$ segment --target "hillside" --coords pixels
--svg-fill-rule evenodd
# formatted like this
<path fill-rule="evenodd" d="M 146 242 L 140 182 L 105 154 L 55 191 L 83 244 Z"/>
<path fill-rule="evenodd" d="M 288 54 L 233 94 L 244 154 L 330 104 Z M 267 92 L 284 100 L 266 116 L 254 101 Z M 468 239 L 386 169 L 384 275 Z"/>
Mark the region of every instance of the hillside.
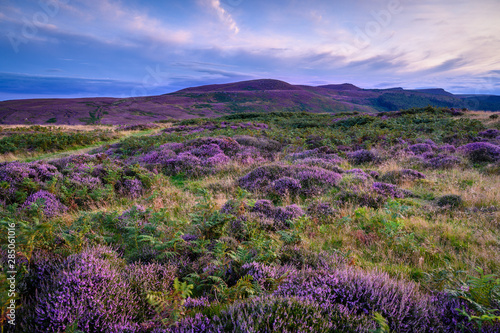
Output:
<path fill-rule="evenodd" d="M 316 86 L 294 85 L 278 80 L 264 79 L 225 84 L 211 85 L 188 88 L 172 93 L 156 96 L 128 98 L 94 98 L 17 100 L 0 102 L 0 124 L 123 124 L 137 124 L 172 119 L 185 119 L 199 117 L 213 117 L 242 112 L 305 111 L 316 113 L 332 113 L 350 111 L 365 112 L 394 111 L 411 107 L 424 107 L 430 105 L 440 107 L 467 108 L 473 110 L 483 110 L 496 111 L 500 110 L 500 96 L 468 95 L 464 96 L 454 95 L 441 89 L 405 90 L 401 88 L 385 89 L 363 89 L 347 83 Z"/>
<path fill-rule="evenodd" d="M 500 119 L 489 113 L 427 108 L 372 114 L 318 114 L 303 112 L 238 113 L 211 119 L 198 118 L 151 126 L 1 126 L 0 152 L 19 154 L 15 161 L 0 163 L 0 262 L 5 271 L 0 272 L 0 295 L 4 305 L 9 288 L 16 288 L 16 317 L 21 319 L 14 328 L 2 322 L 4 333 L 31 332 L 133 332 L 137 333 L 232 332 L 310 332 L 491 333 L 500 331 L 500 227 Z M 86 152 L 69 150 L 90 147 Z"/>

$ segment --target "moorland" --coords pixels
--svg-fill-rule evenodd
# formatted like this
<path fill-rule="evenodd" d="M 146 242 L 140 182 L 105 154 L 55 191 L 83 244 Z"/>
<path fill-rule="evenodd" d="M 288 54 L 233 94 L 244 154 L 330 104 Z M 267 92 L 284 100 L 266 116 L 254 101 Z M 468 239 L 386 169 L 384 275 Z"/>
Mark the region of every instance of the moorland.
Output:
<path fill-rule="evenodd" d="M 303 111 L 239 112 L 212 118 L 191 118 L 136 125 L 63 126 L 55 122 L 43 125 L 3 126 L 0 135 L 0 201 L 2 280 L 0 293 L 3 311 L 8 301 L 8 229 L 15 224 L 16 327 L 8 324 L 5 310 L 0 320 L 4 332 L 433 332 L 500 332 L 500 120 L 497 113 L 469 111 L 461 108 L 420 107 L 390 112 L 358 112 L 312 113 Z"/>
<path fill-rule="evenodd" d="M 319 86 L 293 85 L 283 81 L 268 79 L 259 79 L 225 84 L 218 84 L 187 88 L 171 93 L 155 96 L 119 98 L 101 97 L 97 98 L 29 99 L 5 101 L 0 101 L 0 124 L 55 125 L 85 125 L 100 124 L 113 125 L 138 124 L 179 119 L 189 119 L 201 117 L 216 117 L 233 113 L 286 111 L 290 112 L 305 111 L 315 113 L 366 112 L 395 111 L 417 107 L 425 107 L 429 105 L 440 107 L 488 111 L 500 111 L 500 96 L 481 94 L 458 95 L 448 92 L 441 88 L 408 90 L 399 87 L 383 89 L 364 89 L 348 83 L 323 85 Z"/>

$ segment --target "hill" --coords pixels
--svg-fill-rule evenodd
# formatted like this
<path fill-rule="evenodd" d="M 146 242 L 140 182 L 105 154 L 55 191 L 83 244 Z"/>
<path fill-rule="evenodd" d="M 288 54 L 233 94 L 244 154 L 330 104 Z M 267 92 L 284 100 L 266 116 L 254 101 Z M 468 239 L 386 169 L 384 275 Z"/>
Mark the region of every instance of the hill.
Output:
<path fill-rule="evenodd" d="M 307 111 L 315 113 L 331 113 L 351 111 L 372 113 L 382 111 L 393 111 L 413 107 L 424 107 L 430 105 L 441 107 L 496 111 L 500 110 L 500 96 L 472 95 L 454 95 L 441 89 L 405 90 L 401 88 L 381 89 L 363 89 L 348 83 L 317 86 L 294 85 L 279 80 L 263 79 L 187 88 L 176 92 L 157 96 L 126 98 L 29 99 L 0 102 L 0 124 L 99 124 L 137 124 L 172 119 L 186 119 L 198 117 L 213 117 L 242 112 Z"/>

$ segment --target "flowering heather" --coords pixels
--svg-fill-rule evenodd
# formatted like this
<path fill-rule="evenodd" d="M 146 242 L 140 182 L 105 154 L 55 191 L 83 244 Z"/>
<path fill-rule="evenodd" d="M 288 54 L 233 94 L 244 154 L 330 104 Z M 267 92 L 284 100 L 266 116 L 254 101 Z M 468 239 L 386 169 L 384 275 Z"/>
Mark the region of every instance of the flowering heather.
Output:
<path fill-rule="evenodd" d="M 274 191 L 280 195 L 297 195 L 302 187 L 299 180 L 293 178 L 287 177 L 282 177 L 273 182 L 272 184 Z"/>
<path fill-rule="evenodd" d="M 362 149 L 354 152 L 348 153 L 347 154 L 348 158 L 350 162 L 356 165 L 367 163 L 376 162 L 378 158 L 376 153 L 372 151 Z"/>
<path fill-rule="evenodd" d="M 205 160 L 207 161 L 202 161 L 202 165 L 206 167 L 213 167 L 222 166 L 227 164 L 230 162 L 230 158 L 221 152 L 220 154 L 215 155 L 210 157 Z"/>
<path fill-rule="evenodd" d="M 141 181 L 137 179 L 127 179 L 123 181 L 123 188 L 125 193 L 129 195 L 133 198 L 136 198 L 141 196 L 143 192 L 143 185 Z"/>
<path fill-rule="evenodd" d="M 275 190 L 273 185 L 275 181 L 285 177 L 288 179 L 287 183 L 291 184 L 292 180 L 288 178 L 296 179 L 301 185 L 300 189 L 294 186 L 299 192 L 299 194 L 303 194 L 307 195 L 314 194 L 318 194 L 336 185 L 341 178 L 340 174 L 317 167 L 313 167 L 304 165 L 291 165 L 274 164 L 257 168 L 243 177 L 239 179 L 239 185 L 247 190 L 252 191 L 271 192 Z"/>
<path fill-rule="evenodd" d="M 0 197 L 8 203 L 15 201 L 15 193 L 20 190 L 29 192 L 33 191 L 33 184 L 37 188 L 43 187 L 46 183 L 54 178 L 61 179 L 63 175 L 53 165 L 41 162 L 34 162 L 24 163 L 15 161 L 13 162 L 0 163 L 0 184 L 3 184 L 0 187 Z"/>
<path fill-rule="evenodd" d="M 387 274 L 378 272 L 368 273 L 357 269 L 340 267 L 336 269 L 315 269 L 307 268 L 300 271 L 290 267 L 272 267 L 264 265 L 247 264 L 244 267 L 252 277 L 265 288 L 268 278 L 278 278 L 287 272 L 286 278 L 272 294 L 276 296 L 287 297 L 298 297 L 312 301 L 327 307 L 335 305 L 344 307 L 345 313 L 351 315 L 369 315 L 375 312 L 379 312 L 388 320 L 391 330 L 397 332 L 460 332 L 459 323 L 470 327 L 465 317 L 452 313 L 450 305 L 458 305 L 455 301 L 442 297 L 435 297 L 421 293 L 417 285 L 410 282 L 398 281 L 390 278 Z"/>
<path fill-rule="evenodd" d="M 325 190 L 334 186 L 338 183 L 342 176 L 334 172 L 320 168 L 314 167 L 310 167 L 308 168 L 303 168 L 298 170 L 295 175 L 295 178 L 299 180 L 302 187 L 301 192 L 306 195 L 317 195 Z"/>
<path fill-rule="evenodd" d="M 161 149 L 171 150 L 175 152 L 176 153 L 180 152 L 186 146 L 182 143 L 173 142 L 169 142 L 164 144 L 159 147 Z"/>
<path fill-rule="evenodd" d="M 405 197 L 405 193 L 395 185 L 386 183 L 378 182 L 376 182 L 372 185 L 373 191 L 374 189 L 377 193 L 387 197 L 398 198 L 403 198 Z"/>
<path fill-rule="evenodd" d="M 240 136 L 236 136 L 232 137 L 241 145 L 246 146 L 258 148 L 260 152 L 275 153 L 281 150 L 282 146 L 280 142 L 264 137 L 257 137 L 245 135 L 241 135 Z"/>
<path fill-rule="evenodd" d="M 193 155 L 189 152 L 183 152 L 178 155 L 174 158 L 169 159 L 164 162 L 163 166 L 164 170 L 167 175 L 173 175 L 181 173 L 191 173 L 197 175 L 204 173 L 201 167 L 202 162 L 199 158 Z"/>
<path fill-rule="evenodd" d="M 68 257 L 61 265 L 61 269 L 54 272 L 51 277 L 40 284 L 35 297 L 35 302 L 33 311 L 35 326 L 30 332 L 61 332 L 69 328 L 73 323 L 77 322 L 77 328 L 83 332 L 138 332 L 137 315 L 140 310 L 138 296 L 134 294 L 129 283 L 120 272 L 116 253 L 104 247 L 96 247 Z"/>
<path fill-rule="evenodd" d="M 351 175 L 356 179 L 363 181 L 367 181 L 370 176 L 360 169 L 353 169 L 349 170 L 346 170 L 344 176 L 347 175 Z"/>
<path fill-rule="evenodd" d="M 189 297 L 185 300 L 184 307 L 189 309 L 196 308 L 204 308 L 210 306 L 211 302 L 210 301 L 207 297 L 193 298 Z"/>
<path fill-rule="evenodd" d="M 163 149 L 150 152 L 143 156 L 141 162 L 147 164 L 165 164 L 167 160 L 169 160 L 176 157 L 176 153 L 173 151 L 169 149 L 163 148 Z"/>
<path fill-rule="evenodd" d="M 462 153 L 468 157 L 471 162 L 492 162 L 500 160 L 500 146 L 495 145 L 487 142 L 473 142 L 475 143 L 470 143 L 463 146 L 459 147 L 459 149 Z"/>
<path fill-rule="evenodd" d="M 460 158 L 459 158 L 455 156 L 442 154 L 439 154 L 434 157 L 430 159 L 427 160 L 425 164 L 426 166 L 435 169 L 447 169 L 452 168 L 455 166 L 459 165 L 461 162 Z"/>
<path fill-rule="evenodd" d="M 214 143 L 209 143 L 211 144 L 204 144 L 190 150 L 191 154 L 192 154 L 200 158 L 205 158 L 212 157 L 219 154 L 223 154 L 224 153 L 222 149 L 218 145 Z"/>
<path fill-rule="evenodd" d="M 185 146 L 189 147 L 190 146 L 198 147 L 206 145 L 214 144 L 218 146 L 227 156 L 232 156 L 238 152 L 241 148 L 240 144 L 232 138 L 226 137 L 203 137 L 195 139 L 185 142 Z"/>
<path fill-rule="evenodd" d="M 262 156 L 261 152 L 257 149 L 257 148 L 249 146 L 251 147 L 245 147 L 235 155 L 234 160 L 240 163 L 245 165 L 258 164 L 264 163 L 266 160 L 266 158 Z"/>
<path fill-rule="evenodd" d="M 287 228 L 285 221 L 295 219 L 305 214 L 303 210 L 296 205 L 291 205 L 284 207 L 277 207 L 273 205 L 271 201 L 267 200 L 257 200 L 255 204 L 251 210 L 251 212 L 256 213 L 263 218 L 261 222 L 265 224 L 269 221 L 269 227 L 278 230 Z M 224 211 L 228 211 L 227 209 Z"/>
<path fill-rule="evenodd" d="M 333 208 L 329 203 L 325 202 L 314 202 L 307 208 L 307 212 L 309 215 L 323 219 L 330 217 L 334 214 L 336 213 L 336 209 Z"/>
<path fill-rule="evenodd" d="M 72 174 L 71 172 L 71 177 L 68 177 L 68 181 L 75 187 L 81 188 L 85 188 L 94 189 L 100 187 L 102 184 L 102 180 L 97 177 L 92 176 L 87 173 L 79 172 L 73 172 Z"/>
<path fill-rule="evenodd" d="M 410 145 L 408 148 L 410 151 L 417 155 L 422 154 L 426 152 L 432 152 L 434 147 L 435 146 L 428 143 L 417 143 L 419 144 Z"/>
<path fill-rule="evenodd" d="M 500 130 L 496 129 L 489 129 L 478 133 L 479 138 L 480 137 L 492 139 L 497 137 L 500 136 Z"/>
<path fill-rule="evenodd" d="M 103 154 L 92 155 L 86 154 L 81 154 L 77 155 L 73 155 L 52 161 L 49 163 L 55 166 L 60 170 L 62 170 L 70 166 L 81 165 L 86 165 L 98 163 L 102 161 L 103 159 L 107 159 L 107 156 Z"/>
<path fill-rule="evenodd" d="M 453 153 L 456 151 L 456 147 L 450 144 L 445 144 L 438 147 L 437 146 L 437 150 L 438 152 Z"/>
<path fill-rule="evenodd" d="M 30 195 L 26 200 L 21 207 L 21 209 L 27 209 L 31 208 L 34 203 L 38 204 L 41 208 L 45 216 L 52 217 L 60 214 L 66 211 L 67 207 L 62 204 L 56 197 L 55 195 L 49 192 L 41 190 Z"/>

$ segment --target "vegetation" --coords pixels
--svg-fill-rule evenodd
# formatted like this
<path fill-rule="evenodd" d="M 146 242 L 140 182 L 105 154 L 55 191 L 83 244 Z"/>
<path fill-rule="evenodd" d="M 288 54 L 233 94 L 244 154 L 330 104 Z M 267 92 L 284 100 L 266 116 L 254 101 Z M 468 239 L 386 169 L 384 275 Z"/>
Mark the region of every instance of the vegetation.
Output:
<path fill-rule="evenodd" d="M 0 164 L 0 209 L 3 280 L 7 278 L 8 225 L 16 224 L 17 332 L 402 332 L 498 332 L 500 328 L 500 152 L 499 120 L 458 110 L 426 108 L 371 115 L 346 112 L 334 115 L 299 112 L 243 113 L 212 119 L 183 120 L 154 134 L 123 137 L 117 144 L 101 146 L 85 154 L 38 161 L 16 161 Z M 1 323 L 6 332 L 16 331 L 7 324 L 4 310 Z M 1 305 L 10 302 L 6 290 L 1 288 Z"/>

